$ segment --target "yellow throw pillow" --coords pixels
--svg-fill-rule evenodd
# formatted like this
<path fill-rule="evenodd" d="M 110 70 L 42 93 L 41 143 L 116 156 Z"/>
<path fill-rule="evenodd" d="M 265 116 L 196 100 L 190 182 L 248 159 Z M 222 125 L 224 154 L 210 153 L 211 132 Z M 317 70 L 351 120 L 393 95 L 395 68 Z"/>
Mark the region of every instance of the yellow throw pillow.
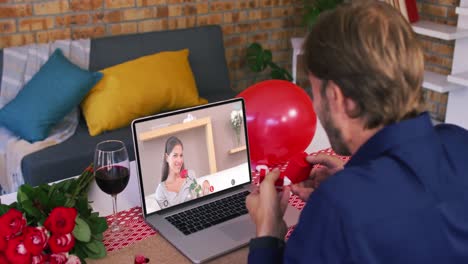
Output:
<path fill-rule="evenodd" d="M 146 56 L 107 68 L 101 71 L 104 75 L 100 82 L 91 90 L 81 104 L 83 113 L 87 123 L 90 135 L 94 136 L 103 132 L 123 127 L 129 124 L 133 119 L 161 112 L 208 103 L 206 99 L 199 97 L 194 77 L 188 61 L 189 49 L 177 51 L 168 51 Z"/>

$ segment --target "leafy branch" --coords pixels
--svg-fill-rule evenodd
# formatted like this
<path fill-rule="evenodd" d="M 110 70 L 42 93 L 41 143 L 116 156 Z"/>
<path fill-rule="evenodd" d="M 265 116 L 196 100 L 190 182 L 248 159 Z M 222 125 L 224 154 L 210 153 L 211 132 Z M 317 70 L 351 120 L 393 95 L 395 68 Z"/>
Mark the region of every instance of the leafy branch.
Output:
<path fill-rule="evenodd" d="M 247 49 L 247 64 L 250 69 L 254 72 L 263 72 L 267 67 L 271 68 L 270 75 L 272 79 L 278 79 L 292 81 L 292 77 L 290 73 L 285 69 L 279 66 L 272 61 L 272 53 L 269 49 L 264 49 L 260 44 L 255 42 L 250 45 Z"/>
<path fill-rule="evenodd" d="M 334 9 L 335 7 L 343 2 L 343 0 L 303 0 L 304 6 L 304 10 L 303 23 L 307 28 L 309 30 L 311 29 L 318 17 L 320 13 L 326 10 Z"/>

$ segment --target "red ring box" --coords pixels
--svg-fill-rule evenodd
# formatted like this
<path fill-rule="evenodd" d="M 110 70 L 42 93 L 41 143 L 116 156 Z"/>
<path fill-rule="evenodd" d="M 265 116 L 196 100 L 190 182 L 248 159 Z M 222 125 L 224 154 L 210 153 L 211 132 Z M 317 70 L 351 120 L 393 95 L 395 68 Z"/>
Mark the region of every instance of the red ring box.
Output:
<path fill-rule="evenodd" d="M 286 177 L 290 180 L 292 184 L 296 184 L 305 180 L 309 177 L 311 169 L 312 169 L 313 165 L 307 162 L 305 158 L 309 155 L 305 152 L 301 152 L 296 154 L 290 159 L 284 172 L 281 172 L 280 176 L 275 183 L 276 188 L 283 187 L 284 183 L 284 178 Z M 260 184 L 264 179 L 266 175 L 266 170 L 264 169 L 259 170 Z"/>
<path fill-rule="evenodd" d="M 307 162 L 305 158 L 309 155 L 305 152 L 302 152 L 295 155 L 290 159 L 286 168 L 284 172 L 284 176 L 288 177 L 292 184 L 295 184 L 303 181 L 307 179 L 309 176 L 313 165 Z"/>

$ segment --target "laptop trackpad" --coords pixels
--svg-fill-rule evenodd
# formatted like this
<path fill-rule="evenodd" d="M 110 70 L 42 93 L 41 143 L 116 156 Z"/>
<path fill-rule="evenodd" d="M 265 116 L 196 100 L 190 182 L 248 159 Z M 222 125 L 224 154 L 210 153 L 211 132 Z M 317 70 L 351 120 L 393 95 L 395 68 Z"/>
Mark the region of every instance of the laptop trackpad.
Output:
<path fill-rule="evenodd" d="M 247 238 L 253 238 L 255 235 L 255 226 L 250 219 L 245 219 L 240 221 L 228 224 L 220 227 L 220 230 L 229 237 L 235 241 L 239 241 L 244 240 Z"/>

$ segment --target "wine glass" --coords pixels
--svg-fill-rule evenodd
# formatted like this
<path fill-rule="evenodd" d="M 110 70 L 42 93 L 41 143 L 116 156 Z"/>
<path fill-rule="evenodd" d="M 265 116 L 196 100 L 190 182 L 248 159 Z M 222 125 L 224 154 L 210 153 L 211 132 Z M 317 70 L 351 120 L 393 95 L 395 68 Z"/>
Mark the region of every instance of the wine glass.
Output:
<path fill-rule="evenodd" d="M 96 182 L 100 189 L 106 193 L 111 195 L 113 200 L 113 221 L 110 227 L 111 233 L 116 234 L 121 229 L 117 220 L 117 194 L 123 191 L 126 187 L 129 181 L 130 172 L 129 169 L 129 160 L 127 150 L 124 143 L 118 140 L 106 140 L 97 144 L 94 157 L 95 176 Z"/>

